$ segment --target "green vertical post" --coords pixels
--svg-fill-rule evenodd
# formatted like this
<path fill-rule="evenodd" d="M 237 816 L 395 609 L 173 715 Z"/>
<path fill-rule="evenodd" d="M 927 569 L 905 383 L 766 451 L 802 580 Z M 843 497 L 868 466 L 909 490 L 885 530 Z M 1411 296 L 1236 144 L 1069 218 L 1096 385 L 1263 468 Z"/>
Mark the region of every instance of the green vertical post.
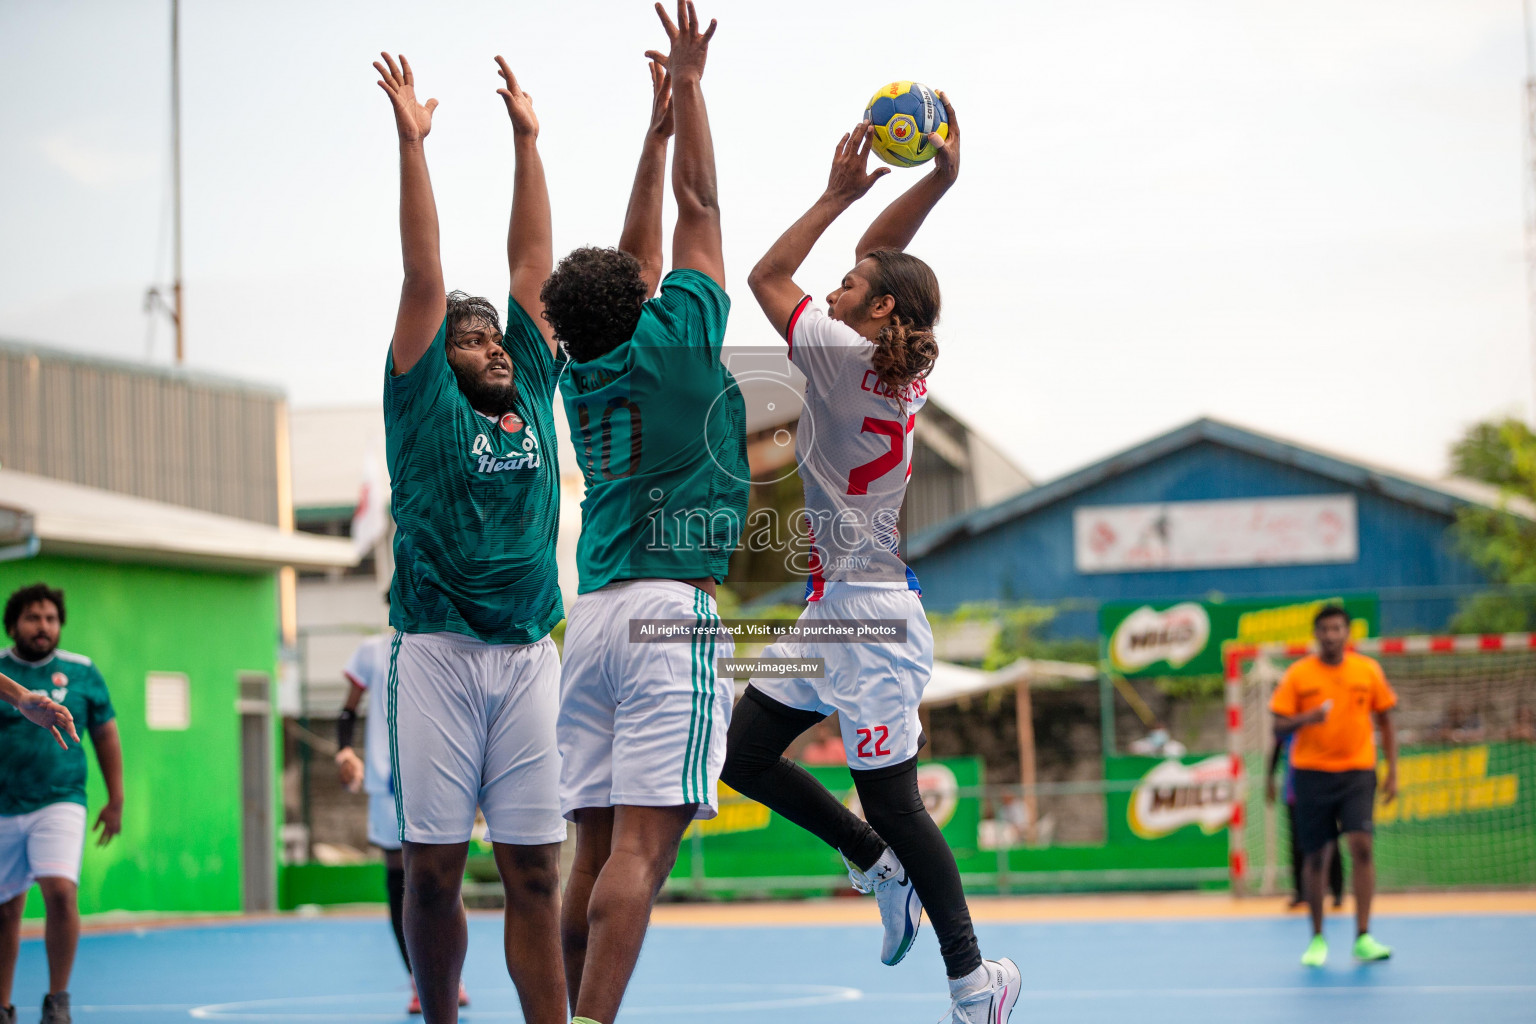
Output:
<path fill-rule="evenodd" d="M 1107 672 L 1101 671 L 1099 680 L 1102 756 L 1107 758 L 1115 754 L 1114 688 Z"/>

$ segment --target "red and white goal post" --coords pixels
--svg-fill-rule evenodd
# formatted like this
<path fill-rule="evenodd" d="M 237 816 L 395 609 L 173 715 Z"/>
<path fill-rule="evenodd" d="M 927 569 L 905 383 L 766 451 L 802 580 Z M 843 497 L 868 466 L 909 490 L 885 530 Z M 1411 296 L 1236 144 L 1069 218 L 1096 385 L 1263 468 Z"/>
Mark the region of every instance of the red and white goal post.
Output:
<path fill-rule="evenodd" d="M 1375 853 L 1378 889 L 1536 886 L 1536 634 L 1364 638 L 1352 644 L 1354 649 L 1378 660 L 1399 698 L 1393 716 L 1399 744 L 1398 799 L 1389 805 L 1378 796 Z M 1233 787 L 1233 807 L 1229 830 L 1229 867 L 1233 894 L 1272 893 L 1290 886 L 1289 824 L 1279 801 L 1267 804 L 1263 777 L 1275 738 L 1268 699 L 1288 664 L 1312 651 L 1304 644 L 1229 645 L 1224 649 L 1228 741 Z"/>

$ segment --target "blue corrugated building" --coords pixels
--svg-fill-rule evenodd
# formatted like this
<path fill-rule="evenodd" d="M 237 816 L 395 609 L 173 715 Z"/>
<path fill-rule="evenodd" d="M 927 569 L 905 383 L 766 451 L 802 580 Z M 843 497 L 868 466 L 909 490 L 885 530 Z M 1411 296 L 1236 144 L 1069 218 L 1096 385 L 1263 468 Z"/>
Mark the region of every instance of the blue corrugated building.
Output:
<path fill-rule="evenodd" d="M 1459 509 L 1471 503 L 1496 507 L 1500 500 L 1495 489 L 1469 480 L 1423 480 L 1212 419 L 1201 419 L 1017 496 L 948 520 L 911 538 L 907 557 L 921 581 L 926 607 L 942 612 L 975 601 L 1056 603 L 1064 607 L 1054 626 L 1058 635 L 1094 635 L 1096 606 L 1103 602 L 1373 593 L 1381 598 L 1382 632 L 1389 635 L 1443 630 L 1460 600 L 1488 583 L 1460 550 L 1450 528 Z"/>

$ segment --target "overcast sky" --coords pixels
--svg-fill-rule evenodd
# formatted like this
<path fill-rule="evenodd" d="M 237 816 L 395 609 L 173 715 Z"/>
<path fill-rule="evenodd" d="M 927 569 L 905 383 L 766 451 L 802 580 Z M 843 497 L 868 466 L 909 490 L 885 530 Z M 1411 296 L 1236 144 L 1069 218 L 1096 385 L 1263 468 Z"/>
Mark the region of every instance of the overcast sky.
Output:
<path fill-rule="evenodd" d="M 1523 49 L 1519 0 L 1204 2 L 1141 0 L 908 3 L 702 1 L 702 15 L 721 19 L 704 82 L 719 157 L 734 344 L 773 340 L 744 283 L 753 260 L 820 192 L 833 144 L 883 82 L 912 77 L 950 93 L 965 131 L 962 178 L 912 247 L 937 270 L 945 300 L 934 395 L 1045 479 L 1204 413 L 1426 474 L 1444 471 L 1446 445 L 1476 418 L 1530 412 L 1532 377 L 1522 244 Z M 448 285 L 499 298 L 506 293 L 504 237 L 511 186 L 511 140 L 491 57 L 503 52 L 535 99 L 555 213 L 556 248 L 615 243 L 650 99 L 642 52 L 666 41 L 644 0 L 385 2 L 184 0 L 182 25 L 188 365 L 281 384 L 298 405 L 376 402 L 400 282 L 393 117 L 370 64 L 383 47 L 411 57 L 421 94 L 441 100 L 429 143 Z M 0 335 L 117 357 L 169 362 L 171 333 L 142 312 L 144 289 L 169 277 L 168 1 L 0 0 Z M 894 172 L 832 229 L 798 278 L 818 298 L 837 282 L 868 219 L 922 171 Z"/>

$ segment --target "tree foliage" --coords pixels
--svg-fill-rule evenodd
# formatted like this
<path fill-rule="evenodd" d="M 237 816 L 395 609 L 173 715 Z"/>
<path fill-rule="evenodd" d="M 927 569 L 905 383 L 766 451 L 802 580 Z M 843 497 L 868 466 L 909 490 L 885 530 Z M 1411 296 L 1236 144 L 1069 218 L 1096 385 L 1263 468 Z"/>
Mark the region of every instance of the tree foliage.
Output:
<path fill-rule="evenodd" d="M 1530 592 L 1508 591 L 1483 593 L 1465 601 L 1450 625 L 1457 632 L 1509 632 L 1536 629 L 1536 522 L 1512 508 L 1516 503 L 1527 507 L 1518 511 L 1528 513 L 1531 505 L 1536 505 L 1536 432 L 1519 420 L 1508 418 L 1476 424 L 1450 449 L 1453 473 L 1498 486 L 1503 497 L 1498 508 L 1468 505 L 1459 512 L 1455 529 L 1459 546 L 1493 583 L 1533 588 Z"/>

